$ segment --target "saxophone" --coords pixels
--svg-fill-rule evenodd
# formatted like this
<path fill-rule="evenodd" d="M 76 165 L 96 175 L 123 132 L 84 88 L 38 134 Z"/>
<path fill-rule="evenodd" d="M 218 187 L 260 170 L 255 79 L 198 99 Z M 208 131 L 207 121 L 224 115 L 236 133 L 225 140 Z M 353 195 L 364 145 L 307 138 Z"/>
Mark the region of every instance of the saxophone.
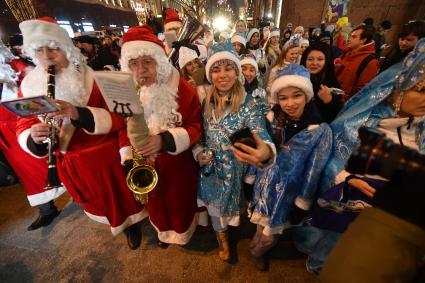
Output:
<path fill-rule="evenodd" d="M 62 186 L 59 178 L 57 169 L 56 164 L 56 151 L 58 143 L 57 138 L 57 121 L 53 118 L 47 116 L 47 114 L 44 118 L 44 123 L 51 126 L 51 130 L 49 136 L 46 141 L 48 145 L 48 170 L 47 183 L 45 187 L 46 190 Z M 50 99 L 55 99 L 55 70 L 53 66 L 50 66 L 47 71 L 48 75 L 47 84 L 47 97 L 52 98 Z"/>

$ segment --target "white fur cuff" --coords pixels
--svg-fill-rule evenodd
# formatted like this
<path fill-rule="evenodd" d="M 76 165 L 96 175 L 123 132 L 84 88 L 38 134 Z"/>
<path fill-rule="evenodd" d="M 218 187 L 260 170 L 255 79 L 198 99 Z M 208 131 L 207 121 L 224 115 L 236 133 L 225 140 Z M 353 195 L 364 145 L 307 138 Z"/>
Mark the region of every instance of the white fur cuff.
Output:
<path fill-rule="evenodd" d="M 102 108 L 88 107 L 87 107 L 91 112 L 93 116 L 95 124 L 95 128 L 93 133 L 87 132 L 90 134 L 96 135 L 109 133 L 112 127 L 112 119 L 110 113 L 106 110 Z"/>
<path fill-rule="evenodd" d="M 175 128 L 171 128 L 167 130 L 172 134 L 175 144 L 176 148 L 175 152 L 169 152 L 170 154 L 175 155 L 179 154 L 188 149 L 190 145 L 190 138 L 186 130 L 182 127 L 179 127 Z"/>
<path fill-rule="evenodd" d="M 27 145 L 28 139 L 30 135 L 30 127 L 22 132 L 21 133 L 18 138 L 18 142 L 23 150 L 32 156 L 39 159 L 46 157 L 48 155 L 39 156 L 35 154 L 29 149 Z"/>

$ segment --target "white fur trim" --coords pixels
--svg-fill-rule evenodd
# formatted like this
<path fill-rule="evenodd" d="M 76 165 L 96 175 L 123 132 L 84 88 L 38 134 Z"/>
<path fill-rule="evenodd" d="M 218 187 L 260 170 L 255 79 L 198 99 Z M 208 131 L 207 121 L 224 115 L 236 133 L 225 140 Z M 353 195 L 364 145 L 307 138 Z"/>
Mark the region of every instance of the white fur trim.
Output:
<path fill-rule="evenodd" d="M 188 243 L 190 240 L 198 224 L 198 222 L 199 216 L 196 212 L 189 228 L 184 232 L 182 233 L 177 233 L 177 232 L 173 230 L 161 231 L 156 227 L 152 221 L 151 222 L 152 225 L 156 230 L 158 234 L 158 239 L 162 242 L 172 244 L 184 245 Z"/>
<path fill-rule="evenodd" d="M 288 87 L 295 87 L 300 89 L 306 94 L 307 98 L 307 102 L 311 100 L 313 96 L 313 87 L 311 82 L 308 78 L 296 75 L 285 75 L 275 79 L 272 84 L 271 91 L 271 95 L 276 98 L 277 93 L 282 89 Z"/>
<path fill-rule="evenodd" d="M 62 185 L 62 186 L 55 188 L 49 189 L 37 194 L 29 195 L 27 195 L 27 198 L 31 206 L 35 206 L 47 203 L 48 202 L 57 198 L 66 192 L 66 188 Z"/>
<path fill-rule="evenodd" d="M 179 50 L 179 51 L 178 63 L 181 70 L 186 64 L 195 59 L 198 58 L 198 55 L 195 50 L 189 48 L 184 46 L 182 46 Z"/>
<path fill-rule="evenodd" d="M 233 54 L 227 51 L 220 51 L 211 56 L 208 60 L 206 66 L 206 73 L 208 81 L 211 83 L 210 70 L 211 66 L 216 62 L 220 60 L 224 60 L 227 59 L 233 61 L 236 65 L 238 69 L 239 75 L 240 76 L 242 75 L 242 71 L 240 62 L 238 58 Z"/>
<path fill-rule="evenodd" d="M 43 41 L 50 40 L 55 41 L 62 45 L 67 46 L 73 46 L 73 43 L 68 34 L 66 30 L 55 23 L 52 23 L 40 20 L 35 19 L 21 22 L 19 26 L 23 36 L 23 43 L 24 49 L 28 48 L 32 43 L 39 41 Z"/>
<path fill-rule="evenodd" d="M 312 203 L 303 198 L 299 196 L 297 196 L 294 203 L 295 203 L 295 205 L 301 209 L 302 209 L 306 211 L 308 211 L 310 208 L 312 204 Z"/>
<path fill-rule="evenodd" d="M 250 218 L 250 221 L 255 224 L 260 225 L 264 227 L 262 233 L 267 236 L 275 235 L 278 234 L 282 234 L 283 230 L 284 230 L 290 227 L 290 224 L 287 222 L 283 224 L 277 225 L 272 227 L 269 225 L 270 221 L 270 217 L 261 215 L 261 214 L 256 211 L 254 212 L 253 212 Z"/>
<path fill-rule="evenodd" d="M 242 44 L 245 48 L 246 44 L 246 39 L 240 35 L 238 34 L 236 34 L 231 37 L 231 43 L 235 43 L 236 42 Z"/>
<path fill-rule="evenodd" d="M 29 128 L 25 130 L 21 132 L 21 133 L 18 137 L 18 142 L 23 150 L 32 156 L 39 159 L 46 157 L 48 155 L 39 156 L 35 154 L 29 149 L 27 145 L 28 139 L 30 135 L 30 128 Z"/>
<path fill-rule="evenodd" d="M 143 210 L 135 214 L 128 216 L 126 220 L 120 225 L 116 227 L 111 227 L 111 231 L 113 235 L 113 236 L 117 236 L 120 233 L 126 228 L 132 225 L 141 221 L 147 217 L 148 217 L 148 212 L 146 208 L 143 209 Z M 110 223 L 108 219 L 104 216 L 100 216 L 92 214 L 86 211 L 84 211 L 87 216 L 91 219 L 97 222 L 104 224 L 110 225 Z"/>
<path fill-rule="evenodd" d="M 248 43 L 251 39 L 251 38 L 254 34 L 255 33 L 259 33 L 260 35 L 260 33 L 259 29 L 254 28 L 250 30 L 247 35 L 247 39 Z"/>
<path fill-rule="evenodd" d="M 148 41 L 141 41 L 138 40 L 134 41 L 130 41 L 123 44 L 121 51 L 121 57 L 120 61 L 121 67 L 121 71 L 132 73 L 128 66 L 128 60 L 135 59 L 141 56 L 151 56 L 155 55 L 160 56 L 166 58 L 165 50 L 159 45 L 155 43 Z M 153 58 L 156 59 L 158 58 Z"/>
<path fill-rule="evenodd" d="M 182 28 L 182 22 L 178 21 L 172 21 L 170 22 L 169 22 L 164 25 L 164 29 L 165 31 L 169 31 L 170 29 L 181 28 Z"/>
<path fill-rule="evenodd" d="M 311 124 L 313 125 L 309 125 L 307 128 L 307 130 L 311 131 L 319 128 L 321 126 L 317 124 Z"/>
<path fill-rule="evenodd" d="M 272 151 L 273 156 L 270 159 L 265 165 L 264 163 L 261 167 L 257 167 L 261 170 L 265 170 L 269 168 L 273 165 L 275 164 L 277 156 L 276 149 L 276 148 L 273 142 L 265 141 L 264 141 L 270 148 Z"/>
<path fill-rule="evenodd" d="M 228 39 L 230 35 L 229 34 L 229 33 L 224 31 L 219 34 L 219 38 L 221 38 L 221 37 L 225 39 Z"/>
<path fill-rule="evenodd" d="M 121 164 L 123 165 L 126 160 L 134 159 L 133 158 L 132 150 L 131 146 L 126 146 L 121 148 L 120 147 L 119 151 L 121 159 Z"/>
<path fill-rule="evenodd" d="M 182 127 L 178 127 L 176 128 L 172 128 L 168 129 L 168 133 L 169 131 L 173 137 L 175 144 L 176 148 L 175 152 L 168 152 L 173 155 L 177 155 L 188 149 L 190 145 L 190 138 L 187 131 Z"/>
<path fill-rule="evenodd" d="M 209 215 L 213 218 L 213 217 L 217 218 L 215 220 L 219 222 L 217 223 L 220 227 L 224 228 L 230 225 L 231 226 L 239 226 L 240 224 L 240 217 L 239 215 L 231 216 L 221 216 L 220 209 L 217 207 L 210 205 L 205 204 L 202 200 L 198 198 L 197 203 L 198 207 L 206 207 Z"/>
<path fill-rule="evenodd" d="M 91 112 L 93 116 L 95 124 L 95 127 L 94 132 L 90 133 L 91 132 L 85 131 L 89 134 L 97 135 L 109 133 L 112 127 L 112 121 L 111 114 L 106 110 L 102 108 L 91 107 L 87 107 Z"/>
<path fill-rule="evenodd" d="M 251 65 L 255 67 L 257 75 L 259 71 L 258 68 L 258 64 L 255 59 L 250 57 L 246 57 L 240 61 L 241 66 L 246 65 Z"/>
<path fill-rule="evenodd" d="M 270 38 L 274 36 L 276 36 L 280 37 L 280 31 L 278 30 L 273 30 L 270 34 Z"/>

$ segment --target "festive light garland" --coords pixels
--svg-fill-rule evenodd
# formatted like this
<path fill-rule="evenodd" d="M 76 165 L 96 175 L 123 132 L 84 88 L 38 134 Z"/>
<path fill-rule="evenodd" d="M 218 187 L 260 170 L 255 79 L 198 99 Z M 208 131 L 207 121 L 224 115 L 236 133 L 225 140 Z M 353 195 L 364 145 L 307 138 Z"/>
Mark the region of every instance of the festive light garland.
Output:
<path fill-rule="evenodd" d="M 33 5 L 32 0 L 5 0 L 6 3 L 9 7 L 14 16 L 18 22 L 20 22 L 38 17 L 38 14 Z"/>

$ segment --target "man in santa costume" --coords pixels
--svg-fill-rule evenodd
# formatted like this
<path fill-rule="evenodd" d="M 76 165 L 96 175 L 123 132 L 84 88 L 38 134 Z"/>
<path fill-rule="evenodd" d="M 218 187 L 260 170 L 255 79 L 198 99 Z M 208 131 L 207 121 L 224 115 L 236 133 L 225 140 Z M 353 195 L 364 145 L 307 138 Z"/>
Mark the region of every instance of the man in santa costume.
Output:
<path fill-rule="evenodd" d="M 53 200 L 60 196 L 65 192 L 65 188 L 62 186 L 55 188 L 46 189 L 47 177 L 47 164 L 45 159 L 41 159 L 35 158 L 23 151 L 18 142 L 16 136 L 16 130 L 17 116 L 3 107 L 0 107 L 0 150 L 14 170 L 26 190 L 28 200 L 31 206 L 37 206 L 39 210 L 39 217 L 26 229 L 30 231 L 50 224 L 59 214 L 59 212 L 54 204 Z M 11 99 L 17 98 L 19 84 L 23 78 L 28 67 L 23 61 L 13 55 L 0 40 L 0 100 Z"/>
<path fill-rule="evenodd" d="M 119 152 L 124 154 L 128 152 L 119 138 L 119 134 L 125 127 L 125 121 L 118 115 L 109 111 L 100 91 L 93 78 L 93 71 L 85 64 L 83 56 L 73 44 L 65 29 L 61 28 L 53 19 L 45 17 L 38 19 L 21 22 L 19 26 L 24 38 L 24 50 L 35 62 L 36 68 L 25 77 L 20 88 L 20 92 L 24 98 L 47 93 L 47 67 L 54 66 L 56 74 L 56 103 L 61 110 L 52 115 L 60 125 L 57 164 L 60 179 L 71 195 L 74 201 L 81 205 L 87 215 L 93 220 L 110 225 L 111 231 L 114 236 L 124 231 L 130 248 L 135 249 L 140 245 L 141 235 L 139 222 L 148 214 L 141 204 L 136 202 L 126 183 L 125 174 Z M 50 131 L 50 126 L 41 122 L 38 117 L 19 119 L 17 127 L 18 142 L 24 150 L 35 157 L 45 157 L 47 151 L 45 141 Z"/>
<path fill-rule="evenodd" d="M 176 35 L 178 35 L 183 24 L 179 17 L 178 13 L 173 9 L 167 9 L 166 11 L 164 23 L 164 31 L 167 32 L 171 31 L 175 31 Z"/>
<path fill-rule="evenodd" d="M 201 123 L 200 104 L 196 93 L 192 86 L 181 77 L 178 72 L 167 60 L 163 44 L 153 33 L 150 27 L 146 26 L 131 27 L 124 35 L 120 61 L 123 72 L 131 72 L 135 81 L 139 87 L 140 102 L 144 110 L 144 116 L 149 128 L 150 137 L 147 144 L 142 147 L 137 147 L 137 153 L 154 161 L 154 166 L 158 174 L 158 183 L 155 189 L 150 193 L 147 205 L 151 222 L 158 233 L 159 245 L 163 247 L 168 243 L 184 245 L 188 243 L 198 223 L 196 197 L 198 178 L 198 167 L 192 156 L 191 147 L 198 142 L 201 136 Z M 129 134 L 134 132 L 133 127 L 128 123 L 129 138 L 133 143 L 133 137 Z"/>

